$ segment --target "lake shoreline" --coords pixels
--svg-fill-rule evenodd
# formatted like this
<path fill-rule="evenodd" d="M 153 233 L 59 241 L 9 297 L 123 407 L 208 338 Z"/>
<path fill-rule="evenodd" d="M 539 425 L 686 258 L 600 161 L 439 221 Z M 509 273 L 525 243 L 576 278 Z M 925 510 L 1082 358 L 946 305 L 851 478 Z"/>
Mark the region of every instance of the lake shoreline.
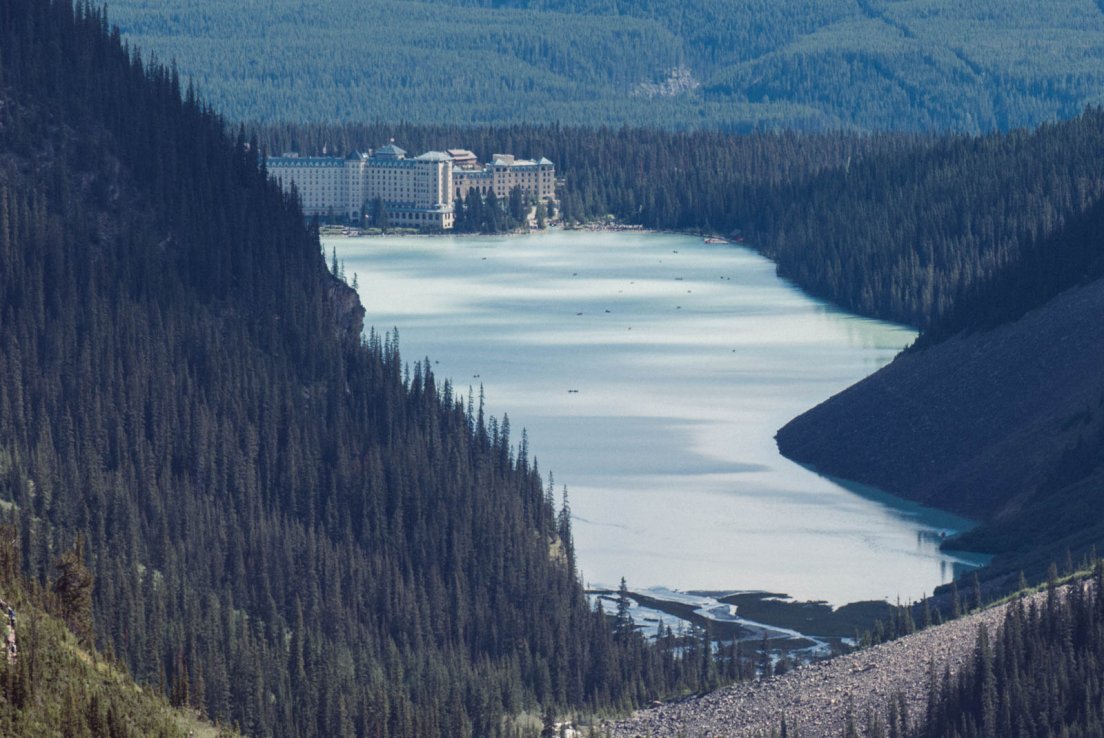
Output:
<path fill-rule="evenodd" d="M 579 568 L 590 582 L 609 586 L 624 576 L 638 588 L 664 583 L 681 591 L 785 591 L 802 600 L 824 599 L 834 605 L 866 600 L 918 599 L 946 580 L 960 563 L 937 552 L 939 527 L 920 513 L 856 494 L 781 457 L 773 437 L 780 425 L 888 362 L 914 335 L 909 329 L 847 314 L 778 278 L 774 264 L 743 243 L 714 249 L 701 235 L 596 226 L 586 230 L 550 229 L 532 236 L 328 239 L 350 280 L 358 278 L 370 325 L 401 330 L 404 354 L 434 357 L 434 372 L 458 386 L 486 387 L 488 410 L 528 430 L 529 450 L 570 489 Z"/>
<path fill-rule="evenodd" d="M 363 228 L 352 226 L 324 225 L 320 227 L 320 236 L 328 238 L 366 238 L 421 237 L 429 238 L 533 236 L 553 232 L 621 233 L 666 234 L 701 238 L 707 243 L 737 245 L 752 247 L 741 239 L 730 234 L 726 236 L 715 232 L 706 233 L 698 230 L 674 230 L 650 228 L 641 225 L 617 222 L 604 223 L 593 221 L 569 225 L 558 223 L 550 223 L 544 228 L 523 228 L 495 233 L 475 233 L 448 231 L 424 231 L 412 229 L 391 229 L 384 231 L 373 228 Z"/>
<path fill-rule="evenodd" d="M 873 630 L 877 622 L 888 622 L 894 612 L 894 605 L 884 600 L 858 601 L 835 607 L 824 601 L 799 601 L 781 593 L 758 591 L 678 591 L 646 589 L 628 589 L 628 596 L 647 610 L 663 612 L 686 623 L 701 627 L 708 626 L 716 640 L 761 640 L 765 630 L 770 641 L 786 642 L 789 650 L 802 650 L 818 643 L 829 642 L 837 646 L 861 639 L 863 633 Z M 609 613 L 618 591 L 606 588 L 586 589 L 588 595 L 602 599 Z M 636 624 L 650 636 L 655 634 L 655 621 L 642 619 Z M 709 613 L 710 607 L 700 605 L 711 602 L 729 606 L 728 612 Z M 804 643 L 793 643 L 804 638 Z M 703 602 L 693 602 L 697 597 Z"/>

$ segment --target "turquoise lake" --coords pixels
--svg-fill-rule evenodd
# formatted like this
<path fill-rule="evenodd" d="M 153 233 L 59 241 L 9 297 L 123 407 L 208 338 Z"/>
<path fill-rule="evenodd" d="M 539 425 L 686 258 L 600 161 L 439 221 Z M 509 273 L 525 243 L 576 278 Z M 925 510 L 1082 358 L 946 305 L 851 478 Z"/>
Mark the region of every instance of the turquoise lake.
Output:
<path fill-rule="evenodd" d="M 851 315 L 818 301 L 776 276 L 773 263 L 738 245 L 710 245 L 695 237 L 668 234 L 553 231 L 523 236 L 326 238 L 326 254 L 335 249 L 350 284 L 355 276 L 369 325 L 381 333 L 398 329 L 403 355 L 408 363 L 429 356 L 439 379 L 451 379 L 458 395 L 483 386 L 489 413 L 509 416 L 515 444 L 524 427 L 543 474 L 553 471 L 557 490 L 568 487 L 580 570 L 589 586 L 615 586 L 623 575 L 632 588 L 721 591 L 763 590 L 839 604 L 866 599 L 917 599 L 976 561 L 939 551 L 939 539 L 969 525 L 967 521 L 870 491 L 848 489 L 780 456 L 772 436 L 789 420 L 882 366 L 915 337 L 911 329 Z"/>

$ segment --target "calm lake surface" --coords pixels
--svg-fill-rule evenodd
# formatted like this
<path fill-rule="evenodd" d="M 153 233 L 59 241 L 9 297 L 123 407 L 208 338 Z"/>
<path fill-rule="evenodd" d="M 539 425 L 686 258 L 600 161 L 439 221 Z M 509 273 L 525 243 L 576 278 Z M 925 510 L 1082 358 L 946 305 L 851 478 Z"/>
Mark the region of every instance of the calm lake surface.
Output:
<path fill-rule="evenodd" d="M 451 378 L 457 395 L 484 386 L 489 413 L 509 416 L 515 444 L 524 427 L 543 473 L 554 472 L 557 491 L 568 486 L 580 568 L 588 585 L 613 587 L 625 575 L 631 588 L 665 587 L 685 591 L 764 590 L 839 604 L 864 599 L 918 599 L 971 562 L 939 552 L 939 537 L 969 525 L 966 521 L 867 490 L 851 491 L 780 456 L 772 436 L 789 420 L 885 364 L 915 336 L 910 329 L 850 315 L 815 300 L 775 276 L 774 264 L 741 246 L 704 244 L 701 239 L 670 234 L 550 232 L 526 236 L 334 238 L 323 241 L 328 255 L 335 247 L 350 282 L 355 274 L 369 324 L 381 333 L 398 328 L 403 356 L 410 362 L 429 356 L 439 379 Z"/>

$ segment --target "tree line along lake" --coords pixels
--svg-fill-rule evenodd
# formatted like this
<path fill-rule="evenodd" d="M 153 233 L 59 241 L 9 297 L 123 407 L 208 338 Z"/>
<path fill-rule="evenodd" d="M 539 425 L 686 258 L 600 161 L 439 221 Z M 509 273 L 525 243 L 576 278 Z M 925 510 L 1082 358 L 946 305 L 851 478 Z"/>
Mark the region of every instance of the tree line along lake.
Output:
<path fill-rule="evenodd" d="M 785 422 L 881 367 L 916 336 L 908 327 L 861 318 L 816 300 L 776 276 L 773 263 L 745 247 L 674 234 L 551 231 L 500 237 L 385 237 L 324 239 L 325 251 L 335 250 L 349 283 L 355 278 L 370 326 L 380 333 L 397 329 L 406 362 L 429 358 L 439 379 L 450 379 L 458 395 L 485 393 L 487 411 L 499 417 L 508 414 L 515 443 L 526 428 L 531 456 L 569 492 L 580 569 L 588 586 L 615 587 L 623 575 L 634 590 L 727 591 L 763 590 L 837 605 L 862 600 L 916 600 L 980 560 L 939 551 L 940 539 L 970 525 L 960 518 L 819 476 L 779 455 L 773 435 Z"/>

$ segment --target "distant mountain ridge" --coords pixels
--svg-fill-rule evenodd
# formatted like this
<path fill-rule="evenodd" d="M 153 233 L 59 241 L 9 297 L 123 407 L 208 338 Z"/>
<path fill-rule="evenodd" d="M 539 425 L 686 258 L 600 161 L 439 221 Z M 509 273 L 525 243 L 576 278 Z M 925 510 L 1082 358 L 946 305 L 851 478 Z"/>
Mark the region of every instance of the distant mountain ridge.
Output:
<path fill-rule="evenodd" d="M 764 128 L 982 132 L 1015 128 L 1075 116 L 1088 104 L 1104 102 L 1104 13 L 1093 0 L 967 2 L 900 0 L 690 0 L 614 0 L 385 0 L 366 4 L 343 0 L 317 5 L 286 1 L 179 3 L 162 0 L 122 0 L 111 7 L 128 40 L 176 64 L 230 118 L 257 121 L 494 124 L 546 122 L 595 125 L 652 125 L 679 129 L 715 127 L 738 131 Z M 669 87 L 670 96 L 650 98 L 638 91 L 663 88 L 673 70 L 684 70 L 696 83 Z"/>

